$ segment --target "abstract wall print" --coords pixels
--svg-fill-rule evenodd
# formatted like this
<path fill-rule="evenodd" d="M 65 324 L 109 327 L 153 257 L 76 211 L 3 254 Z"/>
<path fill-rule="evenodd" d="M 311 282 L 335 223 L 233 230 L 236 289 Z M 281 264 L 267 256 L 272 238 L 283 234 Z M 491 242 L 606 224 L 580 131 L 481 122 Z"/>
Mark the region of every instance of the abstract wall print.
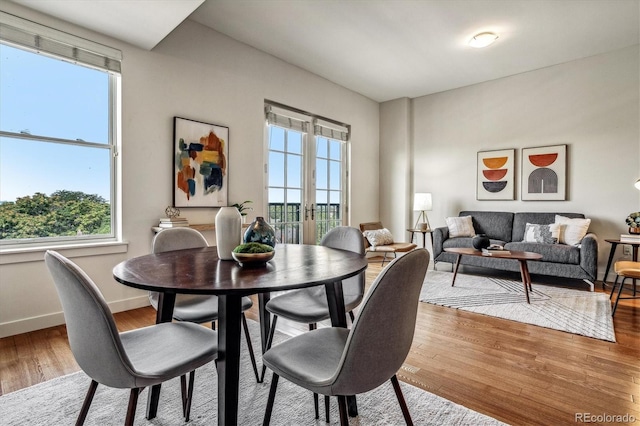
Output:
<path fill-rule="evenodd" d="M 174 207 L 214 207 L 227 206 L 228 188 L 228 172 L 229 128 L 221 126 L 178 117 L 174 117 L 174 154 L 173 158 L 174 166 L 173 185 Z"/>
<path fill-rule="evenodd" d="M 477 161 L 477 200 L 515 200 L 514 168 L 515 164 L 515 149 L 505 149 L 507 150 L 488 151 L 478 152 Z"/>
<path fill-rule="evenodd" d="M 522 192 L 521 196 L 522 200 L 566 200 L 566 157 L 567 145 L 557 145 L 548 147 L 526 148 L 522 149 Z"/>

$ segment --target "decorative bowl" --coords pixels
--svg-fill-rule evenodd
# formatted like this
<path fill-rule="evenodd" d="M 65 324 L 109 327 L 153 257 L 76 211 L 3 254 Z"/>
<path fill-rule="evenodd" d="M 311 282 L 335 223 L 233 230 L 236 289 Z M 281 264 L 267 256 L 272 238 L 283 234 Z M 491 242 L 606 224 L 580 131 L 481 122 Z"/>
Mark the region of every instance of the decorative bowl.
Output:
<path fill-rule="evenodd" d="M 270 252 L 260 253 L 240 253 L 232 252 L 232 256 L 235 260 L 243 265 L 257 265 L 264 264 L 273 258 L 275 254 L 275 250 Z"/>

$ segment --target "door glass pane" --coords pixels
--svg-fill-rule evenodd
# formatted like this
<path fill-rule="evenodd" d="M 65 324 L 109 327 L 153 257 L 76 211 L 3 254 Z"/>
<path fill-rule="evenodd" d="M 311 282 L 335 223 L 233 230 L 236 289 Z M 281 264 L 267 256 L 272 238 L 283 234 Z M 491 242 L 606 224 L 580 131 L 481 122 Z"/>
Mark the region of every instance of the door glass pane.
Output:
<path fill-rule="evenodd" d="M 285 183 L 285 165 L 284 160 L 285 156 L 283 153 L 270 151 L 269 154 L 269 164 L 268 185 L 271 187 L 284 187 Z"/>
<path fill-rule="evenodd" d="M 328 156 L 328 142 L 327 138 L 317 137 L 317 157 L 323 158 L 327 158 Z"/>
<path fill-rule="evenodd" d="M 316 159 L 316 189 L 328 189 L 327 161 L 322 159 Z"/>
<path fill-rule="evenodd" d="M 287 187 L 293 187 L 302 188 L 302 157 L 299 155 L 287 155 L 287 163 L 286 167 L 287 177 Z"/>
<path fill-rule="evenodd" d="M 339 141 L 335 140 L 331 140 L 330 142 L 330 146 L 329 150 L 330 150 L 329 158 L 333 160 L 338 160 L 338 162 L 341 158 L 341 144 Z"/>
<path fill-rule="evenodd" d="M 297 132 L 289 130 L 288 132 L 287 145 L 287 151 L 291 153 L 302 154 L 302 133 Z"/>
<path fill-rule="evenodd" d="M 284 141 L 285 129 L 278 127 L 274 126 L 270 126 L 270 131 L 269 150 L 284 151 L 285 149 Z"/>
<path fill-rule="evenodd" d="M 330 184 L 329 188 L 333 190 L 340 190 L 341 182 L 341 166 L 340 162 L 334 161 L 330 161 L 329 168 L 330 166 L 330 176 L 329 180 Z"/>

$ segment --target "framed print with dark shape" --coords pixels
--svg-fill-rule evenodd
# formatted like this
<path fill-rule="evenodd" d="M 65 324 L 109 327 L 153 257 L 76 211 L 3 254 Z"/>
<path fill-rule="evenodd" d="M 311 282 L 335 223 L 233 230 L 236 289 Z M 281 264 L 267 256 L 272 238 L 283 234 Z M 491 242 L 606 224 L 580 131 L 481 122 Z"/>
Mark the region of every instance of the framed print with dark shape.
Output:
<path fill-rule="evenodd" d="M 507 150 L 485 151 L 478 152 L 477 157 L 477 200 L 515 200 L 515 185 L 514 181 L 515 175 L 514 169 L 515 161 L 515 149 L 505 149 Z"/>
<path fill-rule="evenodd" d="M 522 176 L 521 180 L 522 184 L 521 197 L 522 200 L 566 200 L 566 163 L 567 145 L 552 146 L 522 149 Z"/>
<path fill-rule="evenodd" d="M 229 175 L 228 165 L 229 139 L 229 128 L 221 126 L 178 117 L 174 117 L 173 194 L 174 207 L 216 207 L 227 206 Z"/>

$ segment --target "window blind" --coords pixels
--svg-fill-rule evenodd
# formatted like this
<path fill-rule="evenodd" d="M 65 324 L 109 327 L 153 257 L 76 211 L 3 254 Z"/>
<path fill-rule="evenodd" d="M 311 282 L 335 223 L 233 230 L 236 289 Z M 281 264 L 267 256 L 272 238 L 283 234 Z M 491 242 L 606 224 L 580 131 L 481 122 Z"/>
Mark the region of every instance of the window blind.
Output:
<path fill-rule="evenodd" d="M 119 50 L 48 27 L 18 17 L 4 12 L 0 12 L 0 40 L 34 50 L 38 52 L 50 54 L 93 67 L 113 72 L 121 73 L 122 52 Z"/>
<path fill-rule="evenodd" d="M 344 141 L 347 141 L 349 137 L 349 128 L 339 125 L 335 123 L 331 123 L 323 120 L 317 119 L 314 128 L 314 134 L 317 136 L 321 136 L 332 139 Z"/>
<path fill-rule="evenodd" d="M 309 130 L 310 125 L 309 121 L 293 112 L 276 108 L 270 105 L 265 105 L 265 113 L 267 121 L 270 125 L 276 125 L 285 128 L 307 133 Z"/>

